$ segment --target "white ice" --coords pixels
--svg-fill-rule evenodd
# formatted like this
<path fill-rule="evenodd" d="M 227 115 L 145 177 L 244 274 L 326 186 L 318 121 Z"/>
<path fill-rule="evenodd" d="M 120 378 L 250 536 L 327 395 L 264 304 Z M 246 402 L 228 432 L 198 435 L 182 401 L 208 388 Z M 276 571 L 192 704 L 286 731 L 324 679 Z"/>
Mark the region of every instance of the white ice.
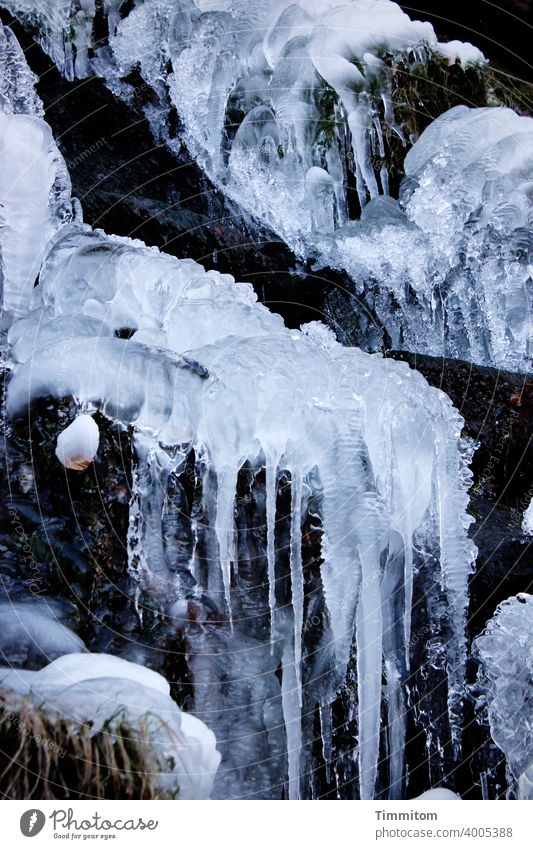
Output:
<path fill-rule="evenodd" d="M 161 107 L 145 106 L 155 136 L 177 150 L 183 140 L 210 178 L 253 217 L 277 231 L 298 255 L 347 272 L 358 294 L 363 291 L 394 347 L 468 359 L 475 362 L 526 371 L 531 363 L 531 193 L 530 189 L 532 121 L 501 108 L 471 110 L 458 106 L 432 124 L 406 157 L 406 175 L 396 218 L 371 222 L 363 216 L 366 207 L 389 194 L 387 137 L 398 136 L 407 148 L 411 143 L 396 119 L 393 98 L 393 68 L 399 61 L 414 71 L 436 55 L 467 68 L 484 66 L 486 59 L 472 43 L 439 42 L 430 23 L 413 20 L 392 0 L 357 0 L 336 3 L 302 0 L 298 3 L 239 0 L 234 3 L 155 0 L 137 3 L 126 15 L 119 0 L 106 0 L 103 10 L 108 22 L 109 44 L 92 45 L 92 59 L 87 52 L 96 5 L 87 0 L 80 9 L 55 1 L 46 8 L 30 0 L 11 0 L 10 8 L 37 25 L 43 46 L 68 78 L 94 73 L 103 76 L 114 93 L 130 102 L 136 93 L 125 77 L 138 68 L 146 86 L 156 93 Z M 350 219 L 347 190 L 352 177 L 363 214 L 360 223 Z M 175 106 L 184 129 L 179 141 L 169 137 L 167 112 Z M 372 329 L 365 341 L 371 351 L 381 343 Z M 228 130 L 229 110 L 240 115 L 234 129 Z"/>
<path fill-rule="evenodd" d="M 460 796 L 452 791 L 442 787 L 438 787 L 424 792 L 419 796 L 414 798 L 418 800 L 436 801 L 453 800 L 461 800 Z"/>
<path fill-rule="evenodd" d="M 533 498 L 528 507 L 524 513 L 523 519 L 522 526 L 523 533 L 529 535 L 533 536 Z"/>
<path fill-rule="evenodd" d="M 407 366 L 340 346 L 324 326 L 315 322 L 298 331 L 286 330 L 281 319 L 259 304 L 251 288 L 189 260 L 176 260 L 136 241 L 113 237 L 70 223 L 51 239 L 27 313 L 12 325 L 9 336 L 13 366 L 6 404 L 10 415 L 17 417 L 38 397 L 72 397 L 86 416 L 97 409 L 118 423 L 134 426 L 138 466 L 130 517 L 131 559 L 137 575 L 161 600 L 176 601 L 181 584 L 169 568 L 163 532 L 166 481 L 179 470 L 191 446 L 210 472 L 203 498 L 216 504 L 213 518 L 218 554 L 209 567 L 209 587 L 215 587 L 218 569 L 228 616 L 232 615 L 232 575 L 237 567 L 234 508 L 237 474 L 245 462 L 269 467 L 270 505 L 276 476 L 291 473 L 293 496 L 291 542 L 292 609 L 287 623 L 280 620 L 278 637 L 283 640 L 285 722 L 291 746 L 289 793 L 297 798 L 302 694 L 302 630 L 304 615 L 300 517 L 304 491 L 318 484 L 322 492 L 322 585 L 330 620 L 338 683 L 342 680 L 355 634 L 359 673 L 361 796 L 372 798 L 377 774 L 381 704 L 381 664 L 384 650 L 387 654 L 390 711 L 400 706 L 401 671 L 407 667 L 412 595 L 414 534 L 426 538 L 428 546 L 440 552 L 440 575 L 455 635 L 448 646 L 451 710 L 460 703 L 466 647 L 464 636 L 468 577 L 475 551 L 467 539 L 468 452 L 460 443 L 461 420 L 448 399 Z M 405 600 L 399 644 L 387 647 L 382 638 L 394 624 L 380 580 L 383 557 L 395 568 L 405 568 Z M 392 714 L 396 774 L 403 774 L 402 724 Z M 274 574 L 271 504 L 267 516 L 271 582 Z M 315 695 L 318 700 L 331 700 L 335 691 Z M 270 606 L 276 607 L 275 590 L 271 587 Z"/>
<path fill-rule="evenodd" d="M 42 665 L 42 663 L 52 661 L 63 655 L 85 651 L 84 643 L 77 635 L 60 621 L 60 611 L 55 610 L 54 605 L 37 597 L 27 602 L 14 602 L 8 601 L 0 603 L 0 652 L 5 662 L 16 664 Z"/>

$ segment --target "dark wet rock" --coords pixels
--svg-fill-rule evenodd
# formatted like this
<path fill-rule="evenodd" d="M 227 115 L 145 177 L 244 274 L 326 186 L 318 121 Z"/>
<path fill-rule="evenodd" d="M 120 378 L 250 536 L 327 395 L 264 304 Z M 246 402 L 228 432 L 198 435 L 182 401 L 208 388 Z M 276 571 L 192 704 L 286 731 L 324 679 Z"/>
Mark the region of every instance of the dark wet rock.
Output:
<path fill-rule="evenodd" d="M 487 55 L 503 67 L 527 80 L 532 80 L 532 71 L 530 59 L 530 28 L 533 22 L 533 9 L 531 0 L 500 0 L 500 2 L 487 2 L 487 0 L 468 0 L 468 4 L 460 0 L 417 0 L 416 3 L 398 3 L 411 18 L 431 22 L 440 39 L 447 40 L 457 39 L 473 43 Z"/>
<path fill-rule="evenodd" d="M 44 399 L 33 406 L 31 413 L 31 427 L 24 421 L 4 424 L 4 437 L 0 459 L 0 600 L 22 604 L 37 603 L 56 609 L 58 602 L 63 612 L 59 619 L 83 640 L 89 651 L 112 653 L 147 665 L 161 672 L 165 672 L 169 640 L 176 651 L 176 635 L 157 604 L 139 592 L 128 571 L 127 536 L 130 496 L 132 451 L 130 434 L 97 414 L 101 440 L 97 459 L 84 472 L 68 471 L 55 458 L 55 440 L 58 432 L 68 424 L 75 412 L 69 408 L 59 410 L 56 402 Z"/>
<path fill-rule="evenodd" d="M 500 602 L 521 592 L 533 592 L 533 538 L 522 534 L 520 524 L 513 523 L 514 518 L 513 513 L 503 507 L 478 496 L 474 496 L 471 502 L 470 511 L 476 519 L 471 535 L 478 548 L 478 555 L 475 572 L 470 583 L 470 609 L 469 626 L 472 636 L 480 633 Z"/>
<path fill-rule="evenodd" d="M 522 534 L 523 514 L 533 494 L 533 380 L 531 376 L 475 366 L 466 362 L 442 359 L 401 352 L 391 352 L 389 356 L 406 361 L 421 372 L 430 384 L 446 392 L 465 420 L 463 434 L 477 443 L 472 465 L 474 480 L 469 511 L 475 520 L 469 532 L 478 549 L 476 570 L 471 582 L 469 633 L 471 638 L 480 632 L 500 602 L 518 592 L 530 591 L 533 584 L 533 538 Z"/>

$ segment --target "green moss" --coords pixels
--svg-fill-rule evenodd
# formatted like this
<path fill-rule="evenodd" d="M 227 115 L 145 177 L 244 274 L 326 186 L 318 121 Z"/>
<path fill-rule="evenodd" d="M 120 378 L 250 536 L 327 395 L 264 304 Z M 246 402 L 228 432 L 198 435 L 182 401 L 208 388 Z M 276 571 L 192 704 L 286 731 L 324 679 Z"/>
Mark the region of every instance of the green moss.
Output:
<path fill-rule="evenodd" d="M 334 142 L 339 124 L 335 117 L 335 108 L 339 101 L 339 97 L 336 91 L 324 81 L 315 94 L 316 101 L 321 117 L 319 121 L 315 140 L 315 144 L 320 148 L 326 149 L 331 146 Z"/>

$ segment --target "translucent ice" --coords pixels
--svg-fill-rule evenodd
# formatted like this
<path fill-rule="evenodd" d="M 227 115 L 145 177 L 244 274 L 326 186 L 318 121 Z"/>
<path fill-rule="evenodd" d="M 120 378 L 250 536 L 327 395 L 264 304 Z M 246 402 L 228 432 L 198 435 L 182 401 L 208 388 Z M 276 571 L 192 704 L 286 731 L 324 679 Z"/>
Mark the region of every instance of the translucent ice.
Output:
<path fill-rule="evenodd" d="M 36 76 L 30 71 L 22 49 L 10 28 L 0 24 L 0 112 L 7 114 L 32 114 L 42 117 L 44 110 L 42 104 L 35 91 Z"/>
<path fill-rule="evenodd" d="M 55 610 L 54 605 L 36 598 L 29 602 L 14 603 L 9 601 L 0 603 L 0 653 L 5 663 L 28 666 L 42 665 L 68 653 L 79 653 L 86 650 L 82 640 L 60 621 L 59 612 Z"/>
<path fill-rule="evenodd" d="M 406 149 L 411 143 L 395 115 L 393 78 L 398 61 L 414 71 L 436 56 L 465 67 L 484 65 L 484 57 L 472 44 L 458 42 L 439 43 L 430 23 L 413 20 L 392 0 L 353 0 L 339 3 L 302 0 L 298 3 L 239 0 L 233 3 L 154 0 L 129 4 L 107 0 L 98 12 L 107 17 L 107 37 L 91 45 L 91 28 L 97 9 L 92 0 L 76 5 L 16 0 L 8 5 L 39 29 L 42 44 L 68 78 L 98 72 L 116 94 L 131 102 L 135 92 L 129 74 L 137 71 L 154 94 L 143 107 L 156 137 L 177 149 L 183 141 L 213 181 L 248 212 L 277 231 L 298 255 L 347 271 L 382 329 L 378 340 L 373 328 L 365 342 L 372 351 L 385 339 L 392 346 L 527 371 L 531 355 L 531 120 L 500 108 L 472 110 L 458 106 L 432 123 L 407 156 L 400 203 L 395 214 L 375 202 L 389 196 L 390 138 L 400 138 Z M 180 139 L 170 138 L 168 112 L 177 108 L 181 121 Z M 373 204 L 372 216 L 365 219 L 364 210 Z M 355 184 L 357 200 L 349 192 Z"/>
<path fill-rule="evenodd" d="M 0 147 L 3 166 L 0 175 L 0 195 L 2 199 L 0 209 L 0 273 L 4 319 L 10 315 L 22 315 L 27 310 L 46 244 L 63 219 L 72 214 L 69 207 L 70 181 L 48 125 L 38 117 L 0 113 Z"/>
<path fill-rule="evenodd" d="M 501 603 L 487 626 L 486 631 L 475 639 L 475 652 L 480 661 L 479 682 L 487 709 L 492 738 L 505 755 L 511 784 L 519 799 L 533 799 L 533 711 L 532 707 L 533 691 L 533 596 L 522 593 Z"/>
<path fill-rule="evenodd" d="M 250 288 L 189 261 L 171 259 L 134 241 L 112 238 L 77 225 L 64 228 L 52 241 L 32 297 L 32 309 L 10 329 L 14 365 L 6 405 L 12 417 L 22 413 L 35 397 L 73 397 L 84 413 L 98 408 L 121 424 L 134 426 L 137 458 L 130 518 L 130 565 L 144 586 L 176 611 L 179 599 L 208 597 L 233 626 L 225 659 L 216 675 L 239 679 L 241 667 L 233 669 L 243 640 L 249 640 L 236 613 L 243 604 L 236 577 L 242 553 L 242 538 L 235 521 L 237 481 L 242 468 L 267 469 L 266 502 L 267 599 L 270 606 L 270 639 L 253 642 L 257 669 L 274 701 L 280 699 L 289 755 L 289 795 L 299 797 L 301 751 L 305 740 L 300 716 L 304 703 L 329 704 L 342 682 L 355 638 L 359 681 L 359 753 L 361 796 L 372 797 L 376 783 L 382 694 L 380 666 L 385 662 L 394 780 L 401 788 L 403 769 L 402 689 L 408 663 L 412 575 L 419 557 L 414 548 L 415 535 L 440 555 L 439 573 L 454 634 L 448 645 L 450 706 L 454 727 L 458 729 L 465 649 L 464 630 L 468 575 L 475 550 L 466 538 L 467 452 L 458 450 L 461 421 L 447 398 L 403 365 L 339 346 L 331 332 L 318 322 L 292 332 L 257 302 Z M 331 629 L 322 651 L 336 670 L 328 686 L 305 684 L 303 636 L 307 613 L 302 560 L 302 528 L 310 492 L 319 494 L 322 535 L 321 584 Z M 288 604 L 279 603 L 276 588 L 277 551 L 273 535 L 277 482 L 283 474 L 290 477 L 292 496 L 289 554 L 290 596 Z M 186 519 L 168 496 L 193 449 L 198 477 L 203 480 L 198 519 Z M 214 728 L 224 740 L 227 712 L 241 709 L 238 686 L 225 692 Z M 258 779 L 241 767 L 225 792 L 252 793 Z M 186 549 L 178 555 L 164 529 L 191 522 Z M 196 691 L 197 704 L 209 720 L 216 702 L 213 692 L 204 709 L 201 688 Z M 398 579 L 405 582 L 403 607 L 394 601 Z M 279 662 L 282 670 L 281 692 L 273 674 Z M 229 764 L 240 750 L 227 748 Z M 199 636 L 188 636 L 199 653 Z M 201 564 L 208 550 L 207 573 Z"/>

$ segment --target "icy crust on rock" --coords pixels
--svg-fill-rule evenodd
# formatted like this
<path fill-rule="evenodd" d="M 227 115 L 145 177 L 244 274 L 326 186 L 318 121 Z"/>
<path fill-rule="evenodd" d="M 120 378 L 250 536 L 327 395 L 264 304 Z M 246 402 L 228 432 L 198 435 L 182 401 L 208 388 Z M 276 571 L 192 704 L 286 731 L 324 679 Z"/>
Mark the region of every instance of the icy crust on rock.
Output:
<path fill-rule="evenodd" d="M 111 733 L 122 720 L 131 726 L 133 742 L 137 733 L 140 744 L 145 742 L 148 733 L 151 754 L 160 769 L 157 777 L 161 788 L 180 799 L 209 799 L 214 778 L 220 762 L 214 734 L 195 716 L 181 712 L 171 697 L 169 684 L 161 675 L 147 668 L 110 655 L 86 653 L 72 653 L 61 657 L 38 671 L 0 669 L 0 685 L 11 688 L 53 716 L 90 727 L 92 735 L 105 730 Z"/>
<path fill-rule="evenodd" d="M 387 136 L 392 133 L 408 142 L 395 118 L 392 97 L 392 75 L 398 59 L 416 69 L 435 54 L 466 66 L 484 64 L 484 56 L 472 44 L 457 42 L 439 44 L 431 24 L 412 20 L 392 0 L 354 0 L 343 2 L 241 0 L 208 4 L 191 0 L 146 0 L 131 7 L 122 0 L 105 0 L 99 12 L 107 22 L 107 37 L 94 42 L 91 33 L 97 15 L 94 0 L 86 0 L 80 5 L 54 1 L 45 7 L 31 0 L 12 0 L 7 6 L 37 29 L 42 45 L 68 79 L 94 73 L 104 76 L 113 92 L 131 101 L 135 87 L 126 78 L 139 70 L 145 85 L 156 93 L 160 107 L 148 103 L 144 108 L 156 136 L 177 147 L 168 130 L 167 112 L 175 106 L 183 122 L 183 139 L 213 180 L 254 215 L 274 228 L 300 253 L 310 253 L 314 231 L 332 231 L 348 219 L 347 177 L 355 181 L 361 207 L 372 197 L 388 193 Z M 329 190 L 315 195 L 312 172 L 316 167 L 328 174 Z M 372 159 L 381 161 L 381 168 L 374 169 Z M 326 208 L 314 215 L 315 205 Z"/>
<path fill-rule="evenodd" d="M 486 707 L 492 738 L 505 755 L 512 789 L 518 799 L 533 799 L 533 596 L 524 592 L 499 604 L 484 633 L 476 638 L 474 645 L 475 652 L 480 662 L 478 681 L 484 695 L 481 704 Z"/>
<path fill-rule="evenodd" d="M 52 661 L 63 655 L 85 651 L 84 642 L 61 621 L 61 612 L 52 601 L 44 601 L 36 597 L 30 602 L 0 602 L 0 656 L 3 662 L 16 666 L 20 663 L 30 667 Z"/>
<path fill-rule="evenodd" d="M 305 732 L 302 708 L 330 704 L 345 674 L 354 640 L 358 665 L 359 767 L 361 797 L 372 798 L 376 787 L 381 712 L 386 709 L 395 735 L 391 768 L 396 779 L 393 797 L 402 793 L 405 692 L 414 575 L 421 566 L 420 550 L 432 551 L 447 606 L 434 615 L 447 615 L 451 630 L 447 645 L 451 723 L 457 744 L 465 657 L 465 616 L 468 576 L 476 549 L 467 541 L 468 450 L 459 442 L 462 422 L 447 397 L 406 366 L 339 345 L 330 331 L 318 322 L 293 332 L 256 300 L 252 288 L 188 260 L 176 260 L 131 240 L 107 236 L 80 225 L 70 225 L 56 235 L 43 262 L 28 314 L 14 323 L 9 335 L 14 366 L 7 396 L 7 412 L 16 417 L 37 397 L 73 397 L 85 414 L 98 408 L 122 426 L 134 426 L 137 459 L 130 516 L 130 566 L 143 585 L 188 625 L 192 600 L 212 605 L 227 622 L 225 659 L 215 671 L 207 666 L 206 636 L 190 635 L 197 704 L 221 741 L 231 738 L 240 724 L 243 738 L 251 732 L 249 710 L 236 720 L 253 694 L 243 695 L 242 685 L 223 686 L 218 697 L 213 681 L 260 676 L 259 706 L 267 697 L 271 711 L 252 718 L 267 735 L 279 698 L 288 751 L 288 785 L 291 798 L 299 797 Z M 243 542 L 235 523 L 238 475 L 243 467 L 265 472 L 266 575 L 269 634 L 256 633 L 250 643 L 239 594 Z M 303 633 L 309 610 L 302 565 L 302 527 L 312 495 L 319 500 L 322 535 L 320 576 L 328 624 L 308 663 L 315 673 L 305 671 Z M 228 760 L 217 794 L 254 795 L 285 775 L 257 765 L 260 752 L 222 744 Z M 290 601 L 279 604 L 279 563 L 275 538 L 277 488 L 283 475 L 291 481 Z M 190 521 L 169 495 L 193 450 L 202 499 Z M 388 694 L 383 704 L 381 665 L 386 671 Z M 252 666 L 242 668 L 244 646 Z M 274 672 L 282 664 L 281 692 Z"/>
<path fill-rule="evenodd" d="M 95 0 L 8 0 L 3 5 L 14 15 L 36 31 L 40 45 L 56 64 L 67 79 L 86 76 L 90 69 L 88 50 L 92 43 L 92 35 L 96 9 Z M 111 20 L 125 0 L 104 0 L 103 5 Z"/>
<path fill-rule="evenodd" d="M 167 44 L 173 70 L 168 79 L 170 97 L 183 120 L 185 141 L 213 180 L 255 216 L 281 234 L 298 254 L 311 254 L 315 231 L 332 232 L 348 219 L 347 183 L 353 178 L 362 208 L 370 198 L 388 193 L 387 134 L 396 134 L 407 144 L 394 113 L 391 83 L 394 63 L 400 59 L 415 67 L 441 48 L 430 24 L 412 20 L 391 0 L 354 0 L 350 2 L 242 3 L 202 7 L 202 16 L 192 16 L 185 45 Z M 126 52 L 139 31 L 147 33 L 147 5 L 134 10 L 110 42 L 120 68 L 132 63 Z M 482 54 L 470 45 L 462 45 L 464 64 L 484 62 Z M 318 192 L 314 175 L 318 167 L 328 177 Z M 142 75 L 150 82 L 154 70 L 145 71 L 141 60 Z M 372 159 L 381 161 L 381 167 L 374 170 Z"/>
<path fill-rule="evenodd" d="M 0 25 L 0 153 L 2 164 L 0 175 L 0 303 L 2 310 L 2 327 L 6 328 L 12 318 L 24 314 L 27 310 L 45 248 L 52 236 L 64 223 L 81 217 L 78 204 L 71 199 L 71 183 L 64 161 L 55 143 L 49 126 L 42 119 L 43 107 L 34 90 L 35 77 L 28 68 L 22 51 L 10 29 Z"/>
<path fill-rule="evenodd" d="M 74 217 L 70 195 L 70 181 L 62 158 L 54 142 L 50 128 L 42 119 L 31 115 L 0 114 L 0 154 L 4 165 L 0 174 L 0 195 L 2 199 L 0 210 L 0 270 L 1 298 L 5 326 L 10 316 L 22 315 L 26 312 L 45 248 L 53 234 L 63 222 Z"/>
<path fill-rule="evenodd" d="M 35 90 L 36 76 L 28 67 L 23 51 L 12 31 L 6 26 L 0 25 L 0 112 L 7 114 L 19 113 L 36 115 L 40 117 L 44 114 L 44 108 Z"/>
<path fill-rule="evenodd" d="M 184 141 L 211 179 L 253 216 L 277 231 L 297 254 L 347 271 L 381 326 L 361 333 L 369 350 L 382 346 L 384 334 L 391 345 L 430 354 L 454 356 L 510 369 L 527 370 L 531 351 L 531 158 L 532 120 L 498 108 L 471 110 L 458 106 L 432 124 L 407 156 L 401 202 L 388 208 L 388 138 L 393 135 L 410 144 L 396 118 L 392 95 L 392 76 L 398 60 L 415 70 L 436 53 L 465 67 L 484 63 L 483 55 L 469 43 L 439 43 L 431 24 L 413 20 L 390 0 L 353 0 L 349 2 L 224 2 L 146 0 L 131 7 L 118 0 L 106 0 L 100 13 L 107 21 L 107 37 L 87 51 L 96 12 L 93 0 L 77 5 L 53 2 L 44 10 L 32 0 L 18 0 L 11 7 L 38 28 L 44 46 L 68 78 L 93 72 L 104 76 L 114 93 L 130 101 L 136 90 L 128 75 L 139 70 L 143 84 L 156 93 L 158 105 L 151 98 L 144 108 L 156 137 L 176 148 Z M 170 139 L 167 114 L 176 107 L 182 123 L 181 139 Z M 348 187 L 354 183 L 363 215 L 357 223 L 349 209 Z"/>
<path fill-rule="evenodd" d="M 21 0 L 11 6 L 38 27 L 44 46 L 68 78 L 98 72 L 116 94 L 130 101 L 136 92 L 129 73 L 139 71 L 144 85 L 157 95 L 158 105 L 150 98 L 144 108 L 156 137 L 177 149 L 183 140 L 211 179 L 248 212 L 280 234 L 297 254 L 347 271 L 380 326 L 360 333 L 370 351 L 386 343 L 428 354 L 454 356 L 510 369 L 527 370 L 531 354 L 531 120 L 500 108 L 472 110 L 458 106 L 432 124 L 407 156 L 400 203 L 388 207 L 388 138 L 396 135 L 407 147 L 411 144 L 394 114 L 392 75 L 398 60 L 415 71 L 436 53 L 465 67 L 484 63 L 483 55 L 469 43 L 439 43 L 430 24 L 413 20 L 390 0 L 356 0 L 341 2 L 213 2 L 146 0 L 131 7 L 118 0 L 105 2 L 101 11 L 107 21 L 107 38 L 87 51 L 96 10 L 92 0 L 76 5 L 52 2 L 45 12 L 39 4 Z M 167 116 L 176 107 L 182 123 L 180 139 L 170 138 Z M 358 223 L 349 207 L 349 186 L 355 185 L 362 216 Z"/>
<path fill-rule="evenodd" d="M 432 122 L 406 156 L 400 203 L 386 197 L 373 200 L 364 210 L 361 220 L 338 231 L 334 245 L 320 244 L 332 266 L 346 268 L 361 290 L 372 292 L 375 311 L 390 336 L 392 346 L 436 355 L 445 354 L 523 371 L 531 368 L 533 345 L 533 203 L 533 120 L 505 108 L 470 109 L 459 105 Z"/>

